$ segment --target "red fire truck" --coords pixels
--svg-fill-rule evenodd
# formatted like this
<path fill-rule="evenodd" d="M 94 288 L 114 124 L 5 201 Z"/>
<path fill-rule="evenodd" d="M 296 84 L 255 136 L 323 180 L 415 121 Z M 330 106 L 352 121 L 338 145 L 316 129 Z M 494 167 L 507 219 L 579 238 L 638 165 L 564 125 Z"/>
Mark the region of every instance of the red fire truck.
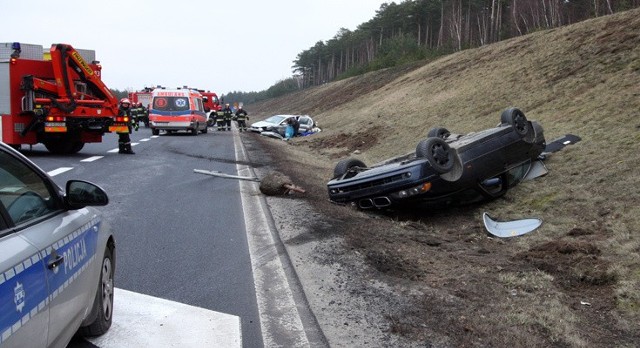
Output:
<path fill-rule="evenodd" d="M 152 97 L 152 93 L 154 89 L 154 87 L 145 87 L 145 88 L 139 91 L 128 92 L 128 96 L 129 98 L 132 103 L 141 103 L 144 107 L 148 109 L 150 106 Z"/>
<path fill-rule="evenodd" d="M 130 120 L 126 117 L 118 117 L 118 100 L 101 80 L 101 67 L 92 50 L 77 50 L 67 44 L 53 44 L 47 54 L 40 45 L 14 43 L 0 43 L 0 140 L 16 148 L 41 142 L 51 153 L 68 154 L 79 152 L 87 142 L 102 142 L 102 136 L 108 132 L 127 132 Z"/>
<path fill-rule="evenodd" d="M 220 104 L 220 101 L 216 93 L 208 91 L 201 90 L 197 90 L 203 95 L 204 106 L 208 113 L 212 111 L 214 111 L 212 112 L 218 111 L 222 108 Z"/>

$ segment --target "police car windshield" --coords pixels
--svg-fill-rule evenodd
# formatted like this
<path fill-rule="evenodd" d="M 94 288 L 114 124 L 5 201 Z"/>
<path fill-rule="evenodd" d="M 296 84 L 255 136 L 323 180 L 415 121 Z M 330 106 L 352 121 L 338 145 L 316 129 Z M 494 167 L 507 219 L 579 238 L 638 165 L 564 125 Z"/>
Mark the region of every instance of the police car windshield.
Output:
<path fill-rule="evenodd" d="M 187 97 L 168 97 L 162 96 L 164 97 L 155 97 L 153 101 L 153 108 L 157 110 L 166 111 L 184 111 L 189 110 L 189 102 Z"/>

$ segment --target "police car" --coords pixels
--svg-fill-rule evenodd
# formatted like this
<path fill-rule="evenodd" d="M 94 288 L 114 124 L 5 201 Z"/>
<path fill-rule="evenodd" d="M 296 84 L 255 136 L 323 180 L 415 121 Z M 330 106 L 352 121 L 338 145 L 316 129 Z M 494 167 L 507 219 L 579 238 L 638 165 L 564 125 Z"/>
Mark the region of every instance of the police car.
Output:
<path fill-rule="evenodd" d="M 20 153 L 0 141 L 0 347 L 65 347 L 77 331 L 84 335 L 95 336 L 105 333 L 111 325 L 113 310 L 113 281 L 115 265 L 115 242 L 113 234 L 102 219 L 101 212 L 89 206 L 105 206 L 108 202 L 107 194 L 100 187 L 85 181 L 69 180 L 64 191 L 52 181 L 48 175 Z"/>

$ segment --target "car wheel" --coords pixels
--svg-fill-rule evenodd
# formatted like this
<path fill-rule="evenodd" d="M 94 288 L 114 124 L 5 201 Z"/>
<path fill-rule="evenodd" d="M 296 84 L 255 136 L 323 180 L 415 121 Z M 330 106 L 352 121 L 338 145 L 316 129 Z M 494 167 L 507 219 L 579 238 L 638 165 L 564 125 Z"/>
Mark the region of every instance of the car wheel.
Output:
<path fill-rule="evenodd" d="M 159 135 L 159 130 L 155 128 L 152 128 L 152 135 Z"/>
<path fill-rule="evenodd" d="M 96 311 L 97 315 L 95 320 L 90 324 L 79 329 L 80 333 L 84 336 L 97 336 L 106 333 L 110 327 L 112 323 L 114 288 L 114 270 L 112 250 L 107 246 L 102 264 L 100 277 L 92 312 Z"/>
<path fill-rule="evenodd" d="M 517 134 L 522 137 L 526 136 L 530 132 L 531 127 L 526 117 L 522 111 L 517 108 L 507 108 L 501 115 L 501 123 L 511 125 Z"/>
<path fill-rule="evenodd" d="M 416 156 L 420 158 L 426 158 L 430 163 L 432 167 L 437 172 L 441 174 L 445 173 L 453 169 L 454 163 L 454 154 L 450 147 L 443 139 L 436 137 L 430 137 L 430 138 L 420 141 L 416 148 Z"/>
<path fill-rule="evenodd" d="M 347 173 L 350 169 L 357 167 L 363 168 L 367 168 L 366 167 L 365 163 L 360 160 L 353 158 L 348 158 L 342 160 L 338 162 L 334 169 L 334 176 L 332 177 L 336 178 L 340 177 Z"/>
<path fill-rule="evenodd" d="M 449 137 L 451 133 L 445 128 L 440 127 L 436 127 L 429 130 L 428 135 L 427 133 L 428 138 L 435 137 L 442 138 L 440 139 L 445 139 Z"/>

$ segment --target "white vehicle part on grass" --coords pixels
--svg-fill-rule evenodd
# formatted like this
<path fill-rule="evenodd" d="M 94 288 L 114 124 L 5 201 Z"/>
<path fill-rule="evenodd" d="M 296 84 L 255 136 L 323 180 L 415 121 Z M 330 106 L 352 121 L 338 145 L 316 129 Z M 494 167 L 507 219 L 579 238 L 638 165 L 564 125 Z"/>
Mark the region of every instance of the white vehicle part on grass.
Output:
<path fill-rule="evenodd" d="M 497 237 L 504 238 L 519 236 L 533 231 L 542 225 L 542 220 L 537 218 L 524 219 L 511 221 L 501 222 L 495 220 L 485 212 L 483 216 L 484 225 L 488 232 Z"/>

